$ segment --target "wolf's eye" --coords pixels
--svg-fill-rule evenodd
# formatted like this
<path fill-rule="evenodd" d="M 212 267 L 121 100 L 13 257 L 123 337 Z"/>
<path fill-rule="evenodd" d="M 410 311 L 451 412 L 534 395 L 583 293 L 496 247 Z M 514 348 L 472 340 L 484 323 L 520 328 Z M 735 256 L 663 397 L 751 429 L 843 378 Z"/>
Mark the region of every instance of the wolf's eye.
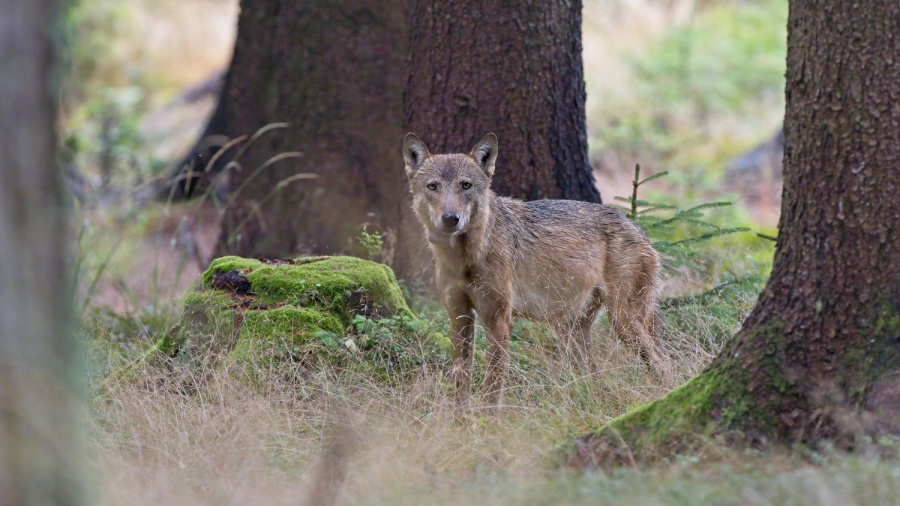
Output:
<path fill-rule="evenodd" d="M 426 185 L 427 189 L 433 191 L 437 189 L 437 184 L 435 183 L 430 183 Z"/>
<path fill-rule="evenodd" d="M 460 183 L 462 189 L 466 190 L 470 188 L 471 188 L 472 184 L 471 183 L 467 181 L 464 181 Z"/>

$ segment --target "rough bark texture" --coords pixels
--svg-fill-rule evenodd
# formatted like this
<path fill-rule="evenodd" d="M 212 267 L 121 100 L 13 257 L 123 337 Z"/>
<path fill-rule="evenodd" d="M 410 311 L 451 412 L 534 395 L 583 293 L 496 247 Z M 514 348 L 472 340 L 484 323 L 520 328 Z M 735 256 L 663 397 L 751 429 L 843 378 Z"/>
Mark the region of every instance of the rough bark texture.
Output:
<path fill-rule="evenodd" d="M 66 304 L 67 280 L 65 273 L 66 239 L 61 200 L 61 175 L 56 162 L 55 115 L 51 34 L 55 2 L 47 0 L 1 0 L 0 7 L 0 107 L 0 229 L 0 415 L 0 504 L 78 504 L 84 500 L 77 478 L 82 468 L 76 457 L 78 423 L 73 417 L 73 345 Z"/>
<path fill-rule="evenodd" d="M 900 217 L 900 62 L 900 4 L 893 0 L 875 0 L 863 3 L 796 0 L 790 2 L 785 130 L 785 183 L 780 230 L 771 278 L 755 308 L 739 332 L 703 374 L 660 400 L 616 419 L 598 433 L 577 439 L 570 454 L 570 464 L 580 465 L 651 457 L 651 449 L 683 445 L 686 435 L 718 433 L 735 430 L 754 441 L 815 443 L 825 438 L 852 446 L 858 435 L 900 432 Z"/>
<path fill-rule="evenodd" d="M 587 146 L 581 36 L 581 2 L 577 0 L 491 0 L 480 2 L 458 2 L 438 0 L 415 0 L 410 22 L 409 74 L 404 101 L 407 130 L 416 132 L 435 153 L 467 152 L 488 132 L 496 132 L 500 142 L 497 170 L 491 187 L 500 194 L 526 199 L 561 198 L 600 202 L 587 154 Z"/>
<path fill-rule="evenodd" d="M 424 241 L 410 213 L 400 151 L 402 136 L 402 94 L 404 85 L 407 11 L 404 0 L 316 0 L 306 2 L 243 0 L 236 47 L 219 106 L 212 119 L 207 134 L 231 139 L 250 134 L 271 123 L 288 122 L 289 128 L 271 130 L 260 137 L 237 160 L 239 169 L 226 169 L 229 179 L 229 194 L 218 253 L 275 257 L 303 253 L 361 252 L 356 241 L 364 224 L 385 235 L 385 260 L 395 266 L 408 266 L 413 252 L 424 252 L 424 245 L 413 249 L 409 244 Z M 269 164 L 265 169 L 266 162 L 284 153 L 299 153 Z M 235 155 L 243 148 L 238 145 L 228 152 Z M 315 179 L 306 178 L 300 174 L 315 174 Z"/>

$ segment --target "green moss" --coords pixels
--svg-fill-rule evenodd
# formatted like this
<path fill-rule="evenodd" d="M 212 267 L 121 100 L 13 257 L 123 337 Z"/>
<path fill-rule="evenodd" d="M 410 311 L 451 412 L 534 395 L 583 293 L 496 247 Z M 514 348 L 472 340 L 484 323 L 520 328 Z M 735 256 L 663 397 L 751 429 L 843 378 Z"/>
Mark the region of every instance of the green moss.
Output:
<path fill-rule="evenodd" d="M 713 367 L 672 391 L 664 397 L 615 418 L 595 433 L 595 437 L 608 439 L 616 447 L 624 443 L 630 453 L 639 460 L 661 453 L 669 454 L 685 449 L 696 442 L 715 435 L 721 428 L 741 423 L 748 415 L 749 406 L 743 392 L 742 377 L 729 378 L 719 369 Z"/>
<path fill-rule="evenodd" d="M 677 388 L 661 399 L 635 409 L 616 418 L 607 425 L 607 429 L 617 431 L 623 438 L 642 445 L 663 443 L 673 431 L 690 430 L 694 432 L 705 432 L 704 424 L 709 418 L 715 384 L 712 373 L 708 371 Z"/>
<path fill-rule="evenodd" d="M 384 316 L 400 313 L 411 315 L 392 270 L 385 265 L 353 257 L 314 257 L 296 260 L 296 264 L 280 263 L 269 263 L 258 260 L 229 256 L 214 260 L 203 276 L 203 286 L 211 289 L 214 274 L 238 271 L 249 281 L 256 305 L 289 305 L 301 307 L 316 306 L 337 314 L 346 326 L 351 322 L 353 311 L 362 309 Z"/>
<path fill-rule="evenodd" d="M 452 349 L 451 343 L 449 337 L 443 333 L 435 332 L 431 332 L 427 334 L 426 343 L 429 349 L 429 350 L 437 352 L 449 357 L 451 355 Z"/>
<path fill-rule="evenodd" d="M 185 312 L 185 325 L 213 334 L 222 335 L 234 332 L 237 324 L 236 314 L 232 307 L 235 303 L 228 293 L 220 291 L 202 291 L 188 294 L 184 300 Z"/>
<path fill-rule="evenodd" d="M 778 436 L 778 414 L 783 404 L 798 403 L 795 390 L 780 364 L 784 354 L 783 323 L 776 322 L 751 334 L 739 334 L 704 372 L 661 398 L 617 417 L 586 438 L 589 443 L 580 447 L 570 446 L 563 449 L 571 461 L 605 462 L 621 460 L 623 453 L 638 461 L 687 450 L 695 444 L 724 433 L 747 436 L 766 435 Z M 753 379 L 760 384 L 750 384 Z"/>
<path fill-rule="evenodd" d="M 306 358 L 324 349 L 339 347 L 344 328 L 339 318 L 332 314 L 312 308 L 281 307 L 273 310 L 264 310 L 248 311 L 244 316 L 239 336 L 230 357 L 232 361 L 268 365 L 275 361 Z"/>
<path fill-rule="evenodd" d="M 355 317 L 353 323 L 353 339 L 360 349 L 364 360 L 357 362 L 354 366 L 369 371 L 391 384 L 401 381 L 409 374 L 420 370 L 427 363 L 440 366 L 449 366 L 451 354 L 450 342 L 440 325 L 423 318 L 412 318 L 405 315 L 398 315 L 394 317 L 376 320 L 362 316 Z"/>
<path fill-rule="evenodd" d="M 875 308 L 880 306 L 880 310 L 875 310 L 875 323 L 865 346 L 850 346 L 845 348 L 842 361 L 846 372 L 844 375 L 848 393 L 854 403 L 862 404 L 871 387 L 884 373 L 896 370 L 897 365 L 900 361 L 900 349 L 896 346 L 900 336 L 900 310 L 884 300 L 874 303 Z"/>
<path fill-rule="evenodd" d="M 293 260 L 258 260 L 229 256 L 214 260 L 204 274 L 198 290 L 185 298 L 185 311 L 180 332 L 165 345 L 166 353 L 203 366 L 214 363 L 238 365 L 255 377 L 255 369 L 287 361 L 312 365 L 339 364 L 343 367 L 357 363 L 371 367 L 387 376 L 408 369 L 425 360 L 442 360 L 450 354 L 447 338 L 410 312 L 392 270 L 384 265 L 352 257 L 312 257 Z M 209 351 L 215 352 L 212 363 L 206 359 Z"/>
<path fill-rule="evenodd" d="M 159 350 L 167 356 L 180 355 L 196 355 L 201 349 L 205 352 L 223 349 L 224 346 L 230 346 L 238 328 L 240 319 L 238 313 L 232 308 L 234 301 L 227 292 L 206 290 L 189 293 L 184 300 L 184 315 L 179 330 L 164 337 L 159 344 Z"/>

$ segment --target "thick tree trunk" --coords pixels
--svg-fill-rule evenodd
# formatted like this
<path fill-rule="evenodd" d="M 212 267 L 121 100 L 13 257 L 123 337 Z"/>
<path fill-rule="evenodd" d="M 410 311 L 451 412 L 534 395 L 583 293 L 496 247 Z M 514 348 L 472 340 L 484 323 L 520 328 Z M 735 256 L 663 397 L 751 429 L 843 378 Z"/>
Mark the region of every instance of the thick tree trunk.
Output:
<path fill-rule="evenodd" d="M 561 198 L 601 202 L 588 161 L 581 37 L 581 1 L 568 0 L 456 2 L 437 0 L 415 1 L 410 23 L 409 74 L 404 103 L 407 128 L 422 137 L 436 153 L 466 152 L 489 131 L 497 133 L 501 146 L 498 167 L 492 186 L 499 194 L 527 199 Z"/>
<path fill-rule="evenodd" d="M 78 504 L 84 500 L 78 478 L 82 468 L 76 458 L 78 425 L 73 416 L 73 345 L 67 309 L 67 278 L 65 274 L 66 240 L 61 194 L 61 171 L 57 171 L 51 33 L 55 2 L 47 0 L 0 0 L 0 113 L 0 231 L 0 407 L 0 504 Z"/>
<path fill-rule="evenodd" d="M 285 256 L 300 253 L 362 252 L 356 241 L 364 224 L 385 235 L 385 259 L 402 271 L 412 263 L 409 257 L 421 248 L 397 247 L 424 240 L 411 216 L 400 154 L 405 51 L 407 41 L 405 0 L 318 0 L 306 2 L 243 0 L 235 52 L 219 106 L 212 119 L 208 134 L 236 138 L 274 123 L 287 123 L 290 127 L 266 132 L 238 159 L 239 169 L 228 169 L 229 195 L 218 252 L 251 256 Z M 235 146 L 228 153 L 237 154 L 243 146 Z"/>
<path fill-rule="evenodd" d="M 770 281 L 745 325 L 704 373 L 661 400 L 619 418 L 598 433 L 575 440 L 570 463 L 584 464 L 652 455 L 647 449 L 684 444 L 686 434 L 704 434 L 735 430 L 756 441 L 815 443 L 825 438 L 852 446 L 861 434 L 900 433 L 900 257 L 900 104 L 900 64 L 889 55 L 900 55 L 900 4 L 893 0 L 874 0 L 866 3 L 794 0 L 790 3 L 785 131 L 785 183 L 779 239 Z"/>

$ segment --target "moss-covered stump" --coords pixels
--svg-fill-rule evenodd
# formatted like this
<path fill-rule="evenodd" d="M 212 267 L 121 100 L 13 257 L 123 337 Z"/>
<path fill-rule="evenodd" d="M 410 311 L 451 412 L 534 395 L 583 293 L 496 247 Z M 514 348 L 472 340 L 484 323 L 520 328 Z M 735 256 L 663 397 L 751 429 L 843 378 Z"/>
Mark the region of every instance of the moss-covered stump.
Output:
<path fill-rule="evenodd" d="M 352 257 L 334 256 L 300 258 L 295 260 L 260 260 L 229 256 L 214 260 L 204 274 L 199 289 L 185 298 L 185 315 L 180 334 L 165 346 L 167 354 L 192 362 L 214 362 L 251 369 L 290 362 L 314 365 L 344 363 L 351 357 L 358 357 L 357 363 L 371 362 L 383 368 L 391 366 L 391 359 L 386 360 L 383 348 L 403 350 L 411 347 L 441 355 L 445 353 L 445 340 L 413 315 L 406 303 L 392 270 L 384 265 Z M 380 341 L 392 341 L 389 345 Z"/>

